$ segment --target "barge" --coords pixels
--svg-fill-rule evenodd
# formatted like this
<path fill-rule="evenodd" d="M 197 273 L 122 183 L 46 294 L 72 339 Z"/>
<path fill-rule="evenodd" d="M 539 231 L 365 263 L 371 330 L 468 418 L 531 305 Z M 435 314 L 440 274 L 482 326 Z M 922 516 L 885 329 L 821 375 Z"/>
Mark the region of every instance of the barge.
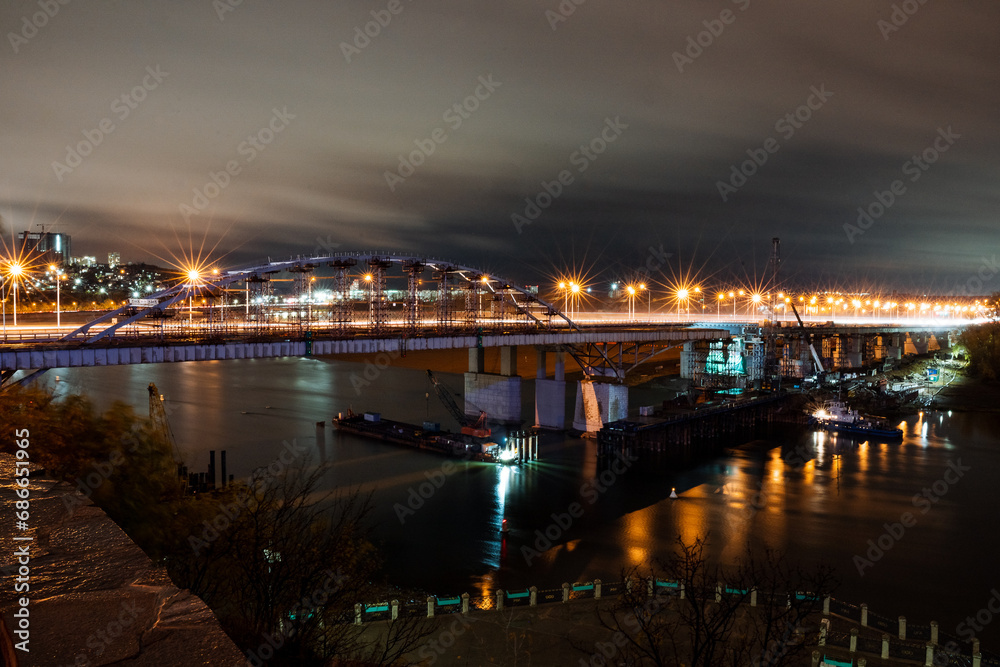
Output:
<path fill-rule="evenodd" d="M 502 454 L 500 446 L 493 442 L 487 442 L 468 436 L 439 431 L 432 425 L 417 425 L 383 419 L 379 413 L 370 413 L 356 414 L 349 410 L 346 415 L 340 414 L 332 420 L 333 426 L 339 430 L 361 436 L 430 451 L 456 458 L 493 463 L 507 462 Z"/>

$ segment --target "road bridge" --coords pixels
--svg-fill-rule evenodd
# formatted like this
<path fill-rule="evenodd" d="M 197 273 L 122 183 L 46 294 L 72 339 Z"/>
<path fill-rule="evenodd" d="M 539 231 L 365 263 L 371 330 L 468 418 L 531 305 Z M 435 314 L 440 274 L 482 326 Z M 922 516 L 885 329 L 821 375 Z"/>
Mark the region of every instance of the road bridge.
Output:
<path fill-rule="evenodd" d="M 344 252 L 336 255 L 302 257 L 216 272 L 193 270 L 174 286 L 101 315 L 66 334 L 46 329 L 0 344 L 0 371 L 4 382 L 23 380 L 16 372 L 76 367 L 347 354 L 396 355 L 424 350 L 468 349 L 469 367 L 465 377 L 466 412 L 478 415 L 477 405 L 491 405 L 491 418 L 520 422 L 521 379 L 516 370 L 517 346 L 534 346 L 540 362 L 535 380 L 536 426 L 565 428 L 565 358 L 568 354 L 585 373 L 577 388 L 573 427 L 587 432 L 628 415 L 628 389 L 623 383 L 628 372 L 668 350 L 681 346 L 681 374 L 699 386 L 725 388 L 762 386 L 772 377 L 806 377 L 818 371 L 807 349 L 812 342 L 827 370 L 868 368 L 908 352 L 926 352 L 941 344 L 936 340 L 957 326 L 952 322 L 808 322 L 804 330 L 788 322 L 712 321 L 650 315 L 643 323 L 619 313 L 581 313 L 573 317 L 538 296 L 536 289 L 457 262 L 406 255 Z M 501 373 L 485 374 L 483 349 L 500 347 Z M 320 282 L 333 282 L 321 299 L 313 298 L 317 272 L 329 273 Z M 275 295 L 273 284 L 281 279 L 295 283 L 291 296 Z M 547 377 L 546 354 L 556 355 L 555 376 Z M 196 320 L 194 302 L 200 302 Z"/>

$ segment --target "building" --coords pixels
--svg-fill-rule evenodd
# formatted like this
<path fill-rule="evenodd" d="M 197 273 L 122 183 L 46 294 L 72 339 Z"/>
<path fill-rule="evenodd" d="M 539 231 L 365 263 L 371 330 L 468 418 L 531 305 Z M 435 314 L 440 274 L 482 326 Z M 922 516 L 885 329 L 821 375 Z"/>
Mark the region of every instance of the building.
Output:
<path fill-rule="evenodd" d="M 113 268 L 121 263 L 120 257 L 120 253 L 116 252 L 108 253 L 108 263 L 109 267 Z"/>
<path fill-rule="evenodd" d="M 71 260 L 71 237 L 67 234 L 47 232 L 32 232 L 27 231 L 18 233 L 18 239 L 21 249 L 21 255 L 37 255 L 42 257 L 42 261 L 49 263 L 69 264 Z"/>

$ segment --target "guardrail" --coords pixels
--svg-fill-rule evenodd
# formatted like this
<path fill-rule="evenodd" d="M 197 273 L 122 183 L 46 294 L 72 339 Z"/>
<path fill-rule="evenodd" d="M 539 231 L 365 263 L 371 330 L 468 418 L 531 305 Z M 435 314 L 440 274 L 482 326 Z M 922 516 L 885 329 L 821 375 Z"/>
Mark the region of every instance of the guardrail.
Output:
<path fill-rule="evenodd" d="M 767 605 L 790 605 L 792 600 L 821 602 L 822 621 L 820 627 L 817 652 L 813 654 L 813 667 L 820 664 L 822 651 L 828 647 L 845 650 L 851 655 L 851 662 L 843 662 L 833 656 L 824 661 L 830 665 L 865 665 L 864 654 L 885 659 L 894 658 L 937 667 L 1000 667 L 1000 655 L 982 652 L 977 639 L 970 643 L 939 630 L 938 622 L 909 623 L 904 615 L 895 619 L 870 611 L 866 604 L 857 605 L 828 596 L 821 598 L 809 592 L 771 593 L 719 584 L 712 590 L 702 591 L 720 601 L 723 596 L 741 597 L 751 607 Z M 425 600 L 393 601 L 354 605 L 353 623 L 357 624 L 414 617 L 432 618 L 444 614 L 468 614 L 472 611 L 502 611 L 509 608 L 568 603 L 580 600 L 613 598 L 644 584 L 647 596 L 666 595 L 684 600 L 688 593 L 683 582 L 650 578 L 643 581 L 627 581 L 604 583 L 599 579 L 587 582 L 563 583 L 561 588 L 539 590 L 535 585 L 525 589 L 497 590 L 491 595 L 473 597 L 466 593 L 451 597 L 429 596 Z M 832 629 L 831 616 L 859 625 L 845 631 Z"/>

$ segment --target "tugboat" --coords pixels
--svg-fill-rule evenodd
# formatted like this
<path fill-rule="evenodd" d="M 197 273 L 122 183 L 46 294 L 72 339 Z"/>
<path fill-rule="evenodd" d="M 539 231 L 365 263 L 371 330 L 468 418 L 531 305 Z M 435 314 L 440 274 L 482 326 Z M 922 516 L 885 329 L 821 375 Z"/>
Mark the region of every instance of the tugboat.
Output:
<path fill-rule="evenodd" d="M 901 439 L 903 435 L 902 430 L 889 425 L 885 418 L 862 414 L 849 408 L 842 401 L 830 401 L 811 415 L 811 422 L 827 430 L 864 435 L 889 439 Z"/>

